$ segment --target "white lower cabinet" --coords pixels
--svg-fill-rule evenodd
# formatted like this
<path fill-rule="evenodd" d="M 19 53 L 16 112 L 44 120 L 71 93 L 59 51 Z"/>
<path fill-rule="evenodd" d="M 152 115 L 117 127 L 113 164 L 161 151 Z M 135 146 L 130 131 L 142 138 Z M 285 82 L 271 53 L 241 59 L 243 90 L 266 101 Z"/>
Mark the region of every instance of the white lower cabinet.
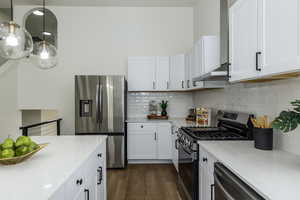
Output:
<path fill-rule="evenodd" d="M 202 148 L 200 147 L 199 153 L 200 151 L 199 160 L 199 181 L 200 185 L 199 190 L 199 199 L 202 200 L 212 200 L 214 199 L 213 193 L 214 189 L 213 187 L 214 183 L 214 179 L 213 175 L 214 171 L 214 163 L 218 161 L 210 154 Z"/>
<path fill-rule="evenodd" d="M 71 200 L 106 200 L 106 161 L 105 163 L 106 157 L 106 148 L 104 145 L 98 148 L 97 148 L 95 152 L 89 157 L 87 161 L 74 172 L 66 182 L 66 183 L 61 186 L 49 200 L 66 200 L 64 199 Z"/>
<path fill-rule="evenodd" d="M 131 160 L 172 160 L 172 153 L 171 149 L 172 144 L 171 133 L 171 123 L 128 123 L 128 136 L 127 141 L 128 159 Z"/>

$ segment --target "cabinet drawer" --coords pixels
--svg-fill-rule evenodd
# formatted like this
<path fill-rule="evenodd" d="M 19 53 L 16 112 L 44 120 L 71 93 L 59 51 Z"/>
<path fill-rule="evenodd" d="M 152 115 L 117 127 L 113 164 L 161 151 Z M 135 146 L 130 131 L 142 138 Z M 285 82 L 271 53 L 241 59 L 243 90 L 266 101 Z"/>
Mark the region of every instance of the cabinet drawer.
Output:
<path fill-rule="evenodd" d="M 156 124 L 148 123 L 129 123 L 128 126 L 128 134 L 133 133 L 134 131 L 134 133 L 138 132 L 142 132 L 147 133 L 145 132 L 150 132 L 152 133 L 156 131 Z"/>
<path fill-rule="evenodd" d="M 78 194 L 85 183 L 84 172 L 81 165 L 81 167 L 78 170 L 73 173 L 71 177 L 70 177 L 66 183 L 65 188 L 66 193 L 65 194 L 66 199 L 75 199 L 75 198 Z"/>

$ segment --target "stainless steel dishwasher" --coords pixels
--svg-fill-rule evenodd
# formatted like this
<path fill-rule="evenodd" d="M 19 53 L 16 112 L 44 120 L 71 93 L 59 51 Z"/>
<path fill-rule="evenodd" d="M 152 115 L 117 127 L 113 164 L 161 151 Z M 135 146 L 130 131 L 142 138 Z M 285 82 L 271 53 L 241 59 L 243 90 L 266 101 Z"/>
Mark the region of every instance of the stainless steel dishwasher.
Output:
<path fill-rule="evenodd" d="M 217 200 L 266 200 L 262 197 L 245 183 L 234 174 L 222 164 L 220 163 L 215 163 L 214 170 L 214 199 Z"/>

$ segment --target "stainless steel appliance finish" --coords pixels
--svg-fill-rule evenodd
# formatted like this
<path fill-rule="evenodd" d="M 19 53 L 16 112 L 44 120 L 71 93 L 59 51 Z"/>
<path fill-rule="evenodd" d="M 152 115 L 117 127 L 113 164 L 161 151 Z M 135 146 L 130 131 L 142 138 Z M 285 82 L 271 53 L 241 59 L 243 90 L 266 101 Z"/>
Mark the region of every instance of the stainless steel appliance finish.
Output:
<path fill-rule="evenodd" d="M 214 195 L 214 199 L 217 200 L 264 200 L 264 198 L 262 197 L 240 179 L 228 169 L 223 165 L 220 163 L 215 163 L 214 172 L 214 188 L 210 188 L 215 190 L 213 191 L 215 192 L 212 191 Z"/>
<path fill-rule="evenodd" d="M 125 126 L 126 114 L 126 98 L 127 90 L 125 78 L 124 76 L 97 76 L 93 75 L 91 76 L 79 75 L 75 77 L 75 131 L 76 135 L 109 135 L 107 152 L 108 156 L 108 168 L 123 168 L 126 164 L 126 130 Z"/>
<path fill-rule="evenodd" d="M 213 127 L 184 127 L 180 128 L 178 133 L 179 165 L 179 191 L 181 196 L 183 200 L 198 200 L 199 196 L 199 176 L 199 149 L 198 140 L 250 140 L 252 137 L 251 124 L 249 124 L 251 115 L 252 114 L 236 112 L 231 112 L 219 110 L 214 117 L 216 121 Z M 231 200 L 230 198 L 225 200 Z"/>

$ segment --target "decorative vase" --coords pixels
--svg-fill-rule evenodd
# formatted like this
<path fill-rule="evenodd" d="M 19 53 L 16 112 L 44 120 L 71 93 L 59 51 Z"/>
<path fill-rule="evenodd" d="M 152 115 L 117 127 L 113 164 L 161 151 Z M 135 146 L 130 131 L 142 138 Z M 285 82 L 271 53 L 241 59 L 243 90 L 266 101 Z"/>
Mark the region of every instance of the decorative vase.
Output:
<path fill-rule="evenodd" d="M 253 131 L 254 142 L 255 148 L 263 150 L 272 150 L 273 148 L 273 129 L 271 128 L 254 128 Z"/>
<path fill-rule="evenodd" d="M 163 116 L 167 116 L 167 112 L 166 109 L 162 109 L 161 114 Z"/>

